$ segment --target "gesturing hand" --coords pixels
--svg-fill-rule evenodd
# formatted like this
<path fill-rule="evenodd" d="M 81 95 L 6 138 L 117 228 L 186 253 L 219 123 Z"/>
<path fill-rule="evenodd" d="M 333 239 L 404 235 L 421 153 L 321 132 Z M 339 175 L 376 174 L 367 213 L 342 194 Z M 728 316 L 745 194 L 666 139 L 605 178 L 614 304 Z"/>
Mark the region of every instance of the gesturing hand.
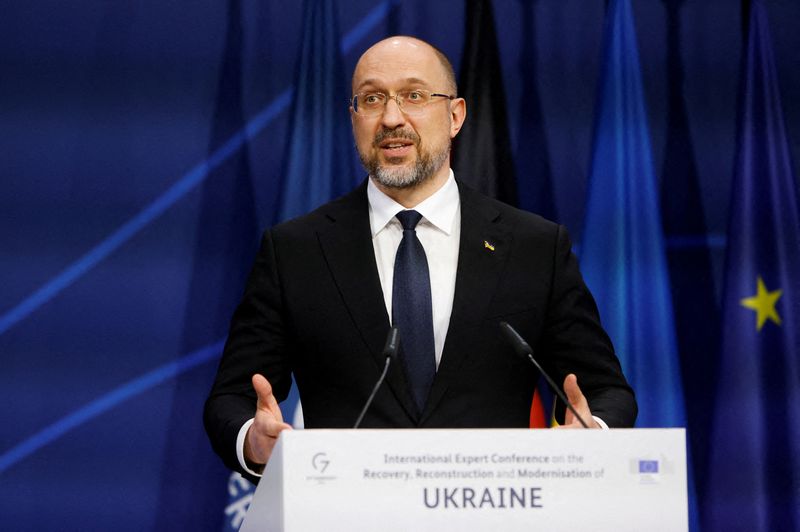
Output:
<path fill-rule="evenodd" d="M 252 383 L 257 395 L 257 408 L 253 424 L 248 430 L 245 438 L 244 449 L 245 458 L 250 462 L 257 464 L 266 464 L 276 443 L 281 431 L 293 429 L 290 425 L 284 422 L 279 406 L 272 392 L 272 388 L 267 379 L 259 374 L 252 376 Z"/>
<path fill-rule="evenodd" d="M 589 428 L 600 428 L 600 426 L 593 417 L 587 401 L 580 389 L 577 383 L 577 378 L 574 374 L 570 374 L 565 378 L 564 385 L 564 391 L 569 402 L 584 421 L 585 421 Z M 568 408 L 565 414 L 565 423 L 557 428 L 562 428 L 566 429 L 575 428 L 584 428 L 580 422 Z"/>

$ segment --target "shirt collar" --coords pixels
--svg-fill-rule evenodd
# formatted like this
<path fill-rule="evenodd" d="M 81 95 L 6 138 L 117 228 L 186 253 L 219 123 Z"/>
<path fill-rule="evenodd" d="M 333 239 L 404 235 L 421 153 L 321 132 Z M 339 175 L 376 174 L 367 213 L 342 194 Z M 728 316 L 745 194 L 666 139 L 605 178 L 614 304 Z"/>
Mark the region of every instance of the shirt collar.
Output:
<path fill-rule="evenodd" d="M 427 220 L 432 225 L 449 236 L 453 229 L 453 225 L 460 206 L 460 197 L 452 169 L 450 169 L 448 178 L 444 185 L 433 194 L 413 208 L 423 216 L 423 222 Z M 374 237 L 395 218 L 396 214 L 405 208 L 381 191 L 369 178 L 367 186 L 371 232 Z"/>

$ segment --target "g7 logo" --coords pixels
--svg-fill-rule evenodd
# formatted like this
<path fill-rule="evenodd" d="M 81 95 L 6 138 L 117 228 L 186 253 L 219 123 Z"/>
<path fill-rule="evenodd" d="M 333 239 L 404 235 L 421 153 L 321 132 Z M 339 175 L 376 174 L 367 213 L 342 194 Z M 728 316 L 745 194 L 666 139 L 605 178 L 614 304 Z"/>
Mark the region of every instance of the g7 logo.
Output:
<path fill-rule="evenodd" d="M 327 457 L 326 453 L 322 452 L 319 452 L 312 457 L 312 467 L 316 470 L 320 472 L 320 474 L 324 474 L 330 462 Z"/>

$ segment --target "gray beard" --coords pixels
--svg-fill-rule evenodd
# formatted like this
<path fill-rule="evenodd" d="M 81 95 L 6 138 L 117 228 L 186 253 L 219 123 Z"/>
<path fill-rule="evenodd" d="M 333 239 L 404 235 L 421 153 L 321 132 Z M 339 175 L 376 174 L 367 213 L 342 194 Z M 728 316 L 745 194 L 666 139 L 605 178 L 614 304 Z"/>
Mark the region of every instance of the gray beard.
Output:
<path fill-rule="evenodd" d="M 369 159 L 360 154 L 362 164 L 369 174 L 380 184 L 388 188 L 404 189 L 413 187 L 424 182 L 433 176 L 443 165 L 447 159 L 450 149 L 450 145 L 432 154 L 420 154 L 413 166 L 409 167 L 387 167 L 379 165 L 377 157 Z"/>

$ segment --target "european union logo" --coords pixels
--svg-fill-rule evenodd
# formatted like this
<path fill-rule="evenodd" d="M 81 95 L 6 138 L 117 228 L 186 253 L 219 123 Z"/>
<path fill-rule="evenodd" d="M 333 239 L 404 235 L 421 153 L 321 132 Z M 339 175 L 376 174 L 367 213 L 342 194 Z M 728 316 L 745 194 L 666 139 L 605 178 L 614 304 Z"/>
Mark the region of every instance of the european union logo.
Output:
<path fill-rule="evenodd" d="M 659 471 L 659 464 L 658 460 L 639 460 L 639 474 L 657 474 Z"/>

